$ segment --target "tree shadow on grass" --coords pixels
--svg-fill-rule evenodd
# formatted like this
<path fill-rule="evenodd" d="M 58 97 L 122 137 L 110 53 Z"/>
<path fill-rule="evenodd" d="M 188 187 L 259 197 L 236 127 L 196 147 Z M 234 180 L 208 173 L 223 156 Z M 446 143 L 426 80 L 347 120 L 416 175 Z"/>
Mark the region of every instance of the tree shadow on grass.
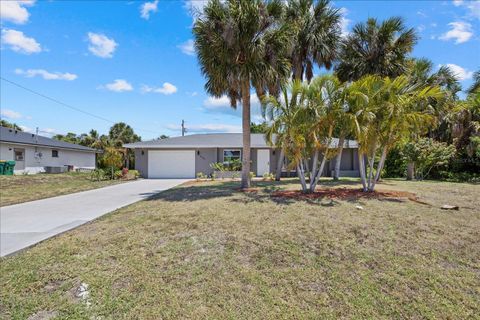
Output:
<path fill-rule="evenodd" d="M 340 204 L 337 200 L 326 197 L 318 197 L 314 199 L 298 199 L 283 197 L 276 197 L 275 194 L 280 191 L 288 189 L 292 189 L 292 186 L 299 186 L 293 190 L 300 190 L 298 179 L 285 179 L 281 181 L 254 181 L 251 188 L 247 190 L 240 190 L 240 181 L 229 181 L 218 180 L 214 182 L 198 182 L 192 181 L 180 186 L 158 193 L 145 194 L 146 201 L 161 200 L 172 202 L 190 202 L 204 200 L 223 198 L 230 198 L 229 201 L 236 203 L 251 203 L 256 202 L 261 203 L 272 202 L 281 205 L 289 205 L 300 202 L 304 202 L 315 205 L 330 207 Z M 357 180 L 342 180 L 338 181 L 328 180 L 322 180 L 319 189 L 326 187 L 344 186 L 344 187 L 358 184 Z"/>
<path fill-rule="evenodd" d="M 189 186 L 182 186 L 170 189 L 156 194 L 146 199 L 148 201 L 152 201 L 161 200 L 175 202 L 191 202 L 201 200 L 206 200 L 210 199 L 228 197 L 232 196 L 236 192 L 233 186 L 229 183 L 223 183 L 219 184 L 213 184 L 203 185 L 201 184 Z"/>

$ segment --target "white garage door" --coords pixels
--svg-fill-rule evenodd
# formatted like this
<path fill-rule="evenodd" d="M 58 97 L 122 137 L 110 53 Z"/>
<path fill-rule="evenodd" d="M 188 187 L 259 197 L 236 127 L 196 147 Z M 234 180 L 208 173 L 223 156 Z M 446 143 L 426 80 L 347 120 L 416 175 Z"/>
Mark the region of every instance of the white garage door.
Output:
<path fill-rule="evenodd" d="M 148 156 L 148 178 L 195 178 L 195 150 L 181 150 L 183 151 L 175 150 L 176 151 L 171 150 L 167 151 L 149 151 Z"/>

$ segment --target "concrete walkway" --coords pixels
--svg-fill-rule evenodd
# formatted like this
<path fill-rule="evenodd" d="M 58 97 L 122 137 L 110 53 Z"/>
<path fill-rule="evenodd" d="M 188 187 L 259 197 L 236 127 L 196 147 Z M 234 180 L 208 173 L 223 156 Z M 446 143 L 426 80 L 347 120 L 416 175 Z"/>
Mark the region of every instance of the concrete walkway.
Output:
<path fill-rule="evenodd" d="M 140 180 L 97 189 L 14 205 L 0 208 L 0 256 L 4 256 L 25 248 L 58 234 L 76 227 L 112 211 L 149 197 L 161 191 L 169 189 L 186 181 L 185 179 L 158 179 L 153 180 Z"/>

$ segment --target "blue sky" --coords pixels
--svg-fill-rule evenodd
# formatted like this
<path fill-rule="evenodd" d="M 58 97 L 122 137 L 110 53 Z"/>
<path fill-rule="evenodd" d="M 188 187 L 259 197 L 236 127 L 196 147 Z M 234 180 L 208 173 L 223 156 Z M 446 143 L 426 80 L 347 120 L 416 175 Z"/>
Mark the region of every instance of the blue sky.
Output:
<path fill-rule="evenodd" d="M 205 1 L 76 1 L 1 1 L 1 76 L 32 90 L 113 122 L 123 121 L 131 125 L 143 139 L 151 139 L 163 134 L 174 136 L 180 134 L 180 123 L 183 118 L 190 133 L 203 132 L 240 132 L 241 114 L 229 107 L 227 99 L 213 99 L 204 92 L 204 81 L 192 47 L 192 24 L 191 7 L 200 8 Z M 470 85 L 473 71 L 480 69 L 480 1 L 336 1 L 332 4 L 344 11 L 343 28 L 347 33 L 354 24 L 372 17 L 384 19 L 393 15 L 402 16 L 410 27 L 416 28 L 421 38 L 413 53 L 414 57 L 429 57 L 436 66 L 449 65 L 457 74 L 464 88 Z M 112 123 L 73 110 L 19 88 L 2 80 L 0 102 L 2 118 L 20 124 L 30 131 L 37 127 L 45 134 L 73 132 L 80 133 L 95 129 L 105 134 Z M 254 101 L 252 119 L 261 122 L 258 101 Z"/>

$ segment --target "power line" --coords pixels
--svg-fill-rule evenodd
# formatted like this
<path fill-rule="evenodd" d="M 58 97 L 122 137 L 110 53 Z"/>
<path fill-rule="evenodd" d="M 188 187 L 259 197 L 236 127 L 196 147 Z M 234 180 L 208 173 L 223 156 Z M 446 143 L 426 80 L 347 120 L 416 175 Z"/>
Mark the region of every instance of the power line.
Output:
<path fill-rule="evenodd" d="M 116 122 L 95 114 L 94 114 L 71 105 L 63 102 L 57 99 L 53 98 L 41 93 L 26 87 L 20 84 L 0 76 L 0 79 L 11 84 L 31 93 L 39 96 L 56 103 L 73 110 L 95 118 L 100 120 L 115 124 Z M 133 128 L 138 131 L 150 132 L 151 133 L 158 134 L 160 133 L 150 130 L 147 129 Z"/>

